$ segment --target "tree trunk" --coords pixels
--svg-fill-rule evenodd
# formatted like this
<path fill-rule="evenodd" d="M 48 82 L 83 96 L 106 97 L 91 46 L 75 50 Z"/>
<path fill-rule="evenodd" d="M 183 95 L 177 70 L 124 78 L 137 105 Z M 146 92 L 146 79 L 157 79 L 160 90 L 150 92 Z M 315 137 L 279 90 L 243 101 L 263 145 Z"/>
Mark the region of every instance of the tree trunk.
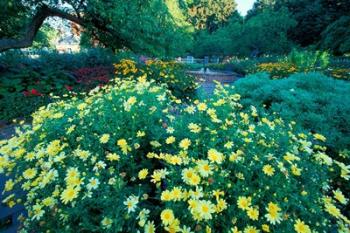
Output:
<path fill-rule="evenodd" d="M 26 48 L 32 46 L 35 37 L 38 31 L 42 25 L 45 19 L 52 16 L 56 16 L 65 19 L 69 20 L 83 26 L 86 23 L 80 18 L 65 12 L 58 9 L 50 8 L 45 5 L 40 7 L 27 27 L 24 34 L 23 38 L 17 39 L 12 39 L 6 38 L 0 39 L 0 52 L 7 51 L 5 50 L 13 49 Z"/>

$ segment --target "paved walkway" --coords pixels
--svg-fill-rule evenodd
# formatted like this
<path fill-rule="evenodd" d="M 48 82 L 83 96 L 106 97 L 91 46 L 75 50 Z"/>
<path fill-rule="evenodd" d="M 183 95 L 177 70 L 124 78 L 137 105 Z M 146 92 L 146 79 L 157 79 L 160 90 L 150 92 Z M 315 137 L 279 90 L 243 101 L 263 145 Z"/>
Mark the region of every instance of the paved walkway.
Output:
<path fill-rule="evenodd" d="M 210 95 L 212 94 L 214 90 L 216 85 L 215 82 L 216 81 L 220 82 L 222 84 L 226 84 L 231 85 L 235 82 L 241 78 L 238 74 L 232 73 L 223 72 L 223 73 L 218 72 L 202 73 L 192 72 L 188 72 L 193 75 L 198 79 L 200 83 L 200 87 L 198 91 L 199 94 Z"/>
<path fill-rule="evenodd" d="M 2 125 L 4 126 L 0 126 L 0 140 L 8 139 L 12 137 L 13 135 L 14 137 L 15 131 L 15 125 Z"/>

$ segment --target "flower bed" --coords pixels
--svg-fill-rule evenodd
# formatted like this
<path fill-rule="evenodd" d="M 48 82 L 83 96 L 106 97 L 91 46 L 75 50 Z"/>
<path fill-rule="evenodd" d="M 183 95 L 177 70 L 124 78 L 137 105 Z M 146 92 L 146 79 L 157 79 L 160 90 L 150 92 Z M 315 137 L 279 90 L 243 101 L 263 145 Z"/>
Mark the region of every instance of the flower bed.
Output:
<path fill-rule="evenodd" d="M 4 77 L 0 81 L 0 118 L 5 121 L 9 122 L 15 118 L 30 118 L 30 115 L 40 107 L 56 100 L 51 96 L 58 96 L 62 97 L 70 94 L 79 95 L 79 93 L 86 92 L 96 87 L 106 85 L 110 80 L 114 78 L 113 74 L 114 70 L 112 64 L 110 66 L 106 65 L 80 67 L 70 70 L 65 70 L 62 68 L 43 67 L 37 68 L 33 65 L 23 65 L 18 69 L 9 71 L 4 73 Z M 153 79 L 160 83 L 166 83 L 175 96 L 184 99 L 194 96 L 196 85 L 194 77 L 185 74 L 183 67 L 179 64 L 172 62 L 150 61 L 146 65 L 134 62 L 133 60 L 122 59 L 120 63 L 115 64 L 116 72 L 119 77 L 131 79 L 134 77 L 143 76 L 148 80 Z"/>
<path fill-rule="evenodd" d="M 350 68 L 329 68 L 326 72 L 328 75 L 337 79 L 350 80 Z"/>
<path fill-rule="evenodd" d="M 349 221 L 340 208 L 348 201 L 340 189 L 334 190 L 330 188 L 331 176 L 338 176 L 342 179 L 349 179 L 350 167 L 325 155 L 322 135 L 301 133 L 294 129 L 294 123 L 285 122 L 280 119 L 259 115 L 254 107 L 242 112 L 239 96 L 233 90 L 218 87 L 212 99 L 191 101 L 185 106 L 162 85 L 135 76 L 133 81 L 116 79 L 115 84 L 93 91 L 81 100 L 74 98 L 68 101 L 60 101 L 41 109 L 34 114 L 33 125 L 9 140 L 1 142 L 0 171 L 12 177 L 5 185 L 6 203 L 11 206 L 23 203 L 28 211 L 28 217 L 24 219 L 23 232 L 43 232 L 55 230 L 62 232 L 156 232 L 242 232 L 247 233 L 262 232 L 330 232 L 337 229 L 341 232 L 346 232 Z M 14 190 L 24 190 L 25 194 L 21 196 L 9 195 Z"/>
<path fill-rule="evenodd" d="M 115 74 L 120 78 L 125 78 L 132 79 L 138 77 L 142 77 L 148 80 L 154 80 L 159 84 L 165 83 L 174 96 L 183 100 L 189 98 L 194 97 L 197 85 L 194 77 L 186 74 L 185 70 L 183 65 L 175 62 L 167 62 L 155 60 L 149 60 L 144 63 L 146 64 L 136 63 L 135 61 L 128 59 L 122 59 L 120 63 L 115 64 Z"/>
<path fill-rule="evenodd" d="M 256 71 L 259 72 L 266 72 L 270 74 L 272 78 L 280 78 L 287 77 L 292 74 L 296 72 L 297 70 L 294 66 L 288 63 L 282 62 L 278 62 L 280 63 L 263 63 L 258 65 Z"/>

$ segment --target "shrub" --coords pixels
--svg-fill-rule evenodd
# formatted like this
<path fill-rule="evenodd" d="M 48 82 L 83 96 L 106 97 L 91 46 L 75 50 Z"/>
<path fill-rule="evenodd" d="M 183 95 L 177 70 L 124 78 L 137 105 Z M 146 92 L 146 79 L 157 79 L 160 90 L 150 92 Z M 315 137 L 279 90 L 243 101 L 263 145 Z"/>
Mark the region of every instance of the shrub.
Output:
<path fill-rule="evenodd" d="M 343 81 L 330 78 L 318 73 L 309 73 L 307 74 L 295 74 L 286 79 L 276 80 L 271 80 L 267 74 L 258 74 L 249 76 L 236 82 L 237 92 L 242 95 L 242 104 L 248 109 L 250 105 L 257 106 L 262 106 L 271 113 L 277 113 L 286 119 L 297 121 L 304 129 L 314 132 L 319 132 L 327 137 L 327 146 L 333 154 L 344 149 L 350 148 L 350 101 L 348 97 L 350 90 L 350 83 Z"/>
<path fill-rule="evenodd" d="M 111 77 L 110 73 L 113 73 L 113 68 L 108 66 L 101 66 L 97 67 L 85 67 L 74 71 L 73 74 L 75 78 L 77 83 L 81 84 L 82 91 L 92 89 L 100 85 L 100 86 L 106 84 L 110 81 Z"/>
<path fill-rule="evenodd" d="M 315 51 L 317 52 L 302 50 L 304 51 L 299 51 L 295 49 L 286 57 L 280 58 L 275 61 L 266 62 L 262 62 L 252 69 L 253 73 L 261 72 L 265 72 L 269 73 L 272 78 L 282 78 L 287 77 L 294 73 L 299 72 L 303 72 L 324 71 L 328 68 L 330 61 L 330 56 L 328 52 L 323 52 Z"/>
<path fill-rule="evenodd" d="M 84 92 L 96 87 L 97 85 L 104 84 L 113 76 L 113 63 L 117 61 L 119 57 L 105 50 L 89 50 L 76 54 L 60 54 L 53 52 L 46 52 L 42 51 L 33 56 L 18 51 L 5 53 L 0 55 L 0 73 L 1 77 L 0 84 L 0 119 L 9 122 L 15 118 L 30 118 L 30 115 L 41 106 L 53 101 L 49 94 L 63 96 L 69 91 Z M 30 93 L 34 90 L 34 94 Z"/>
<path fill-rule="evenodd" d="M 262 63 L 258 65 L 256 71 L 259 72 L 266 72 L 270 74 L 272 78 L 278 78 L 287 77 L 291 74 L 295 73 L 296 71 L 296 67 L 288 63 L 282 62 L 278 62 L 280 63 Z"/>
<path fill-rule="evenodd" d="M 328 75 L 337 79 L 350 80 L 350 69 L 348 68 L 329 68 L 326 72 Z"/>
<path fill-rule="evenodd" d="M 31 54 L 25 52 L 15 51 L 8 52 L 1 54 L 0 58 L 0 62 L 5 68 L 10 69 L 16 69 L 18 66 L 18 64 L 43 70 L 44 69 L 53 68 L 57 70 L 64 70 L 69 71 L 77 69 L 84 67 L 92 67 L 112 65 L 114 63 L 119 61 L 120 57 L 124 57 L 124 53 L 118 53 L 116 56 L 112 51 L 105 49 L 92 49 L 88 50 L 85 50 L 79 53 L 65 53 L 61 54 L 53 51 L 46 51 L 42 50 L 34 51 L 34 55 L 29 55 Z"/>
<path fill-rule="evenodd" d="M 325 52 L 315 51 L 316 52 L 306 50 L 300 51 L 299 51 L 295 49 L 288 55 L 287 60 L 287 62 L 296 67 L 297 71 L 300 72 L 307 72 L 319 70 L 323 70 L 327 68 L 330 62 L 330 56 L 328 52 L 324 51 Z"/>
<path fill-rule="evenodd" d="M 249 73 L 253 66 L 254 67 L 256 65 L 256 61 L 254 60 L 232 60 L 227 63 L 219 64 L 214 64 L 207 66 L 211 69 L 216 70 L 229 71 L 234 72 L 240 75 L 245 75 Z"/>
<path fill-rule="evenodd" d="M 122 59 L 120 63 L 115 64 L 115 72 L 117 77 L 131 79 L 141 76 L 148 80 L 154 80 L 158 83 L 167 85 L 172 94 L 178 98 L 185 99 L 195 96 L 195 90 L 197 86 L 195 78 L 191 75 L 187 75 L 185 69 L 186 67 L 179 63 L 173 62 L 167 62 L 155 60 L 149 60 L 144 64 L 138 63 L 132 60 L 128 59 Z"/>
<path fill-rule="evenodd" d="M 342 179 L 349 179 L 349 167 L 328 157 L 324 152 L 321 135 L 302 134 L 296 131 L 293 124 L 258 114 L 255 108 L 242 112 L 238 95 L 229 90 L 218 87 L 212 99 L 191 102 L 186 106 L 175 101 L 164 88 L 157 84 L 146 82 L 142 76 L 138 82 L 116 80 L 115 87 L 105 87 L 100 91 L 94 91 L 84 99 L 58 102 L 40 110 L 34 114 L 33 125 L 15 137 L 1 143 L 0 171 L 13 177 L 5 184 L 6 204 L 24 203 L 29 215 L 25 220 L 22 232 L 52 231 L 67 232 L 81 231 L 86 232 L 154 232 L 156 228 L 161 232 L 233 232 L 240 230 L 246 232 L 272 231 L 285 232 L 330 232 L 338 227 L 344 229 L 349 221 L 342 213 L 340 203 L 348 202 L 340 190 L 330 190 L 330 175 L 341 174 Z M 15 196 L 9 195 L 11 190 L 26 190 Z"/>

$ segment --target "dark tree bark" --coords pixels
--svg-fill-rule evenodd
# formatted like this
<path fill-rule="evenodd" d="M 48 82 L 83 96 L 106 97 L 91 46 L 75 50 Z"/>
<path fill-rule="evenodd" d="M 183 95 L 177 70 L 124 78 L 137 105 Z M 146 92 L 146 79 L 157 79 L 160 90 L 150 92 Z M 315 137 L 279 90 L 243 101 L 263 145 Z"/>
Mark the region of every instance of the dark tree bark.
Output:
<path fill-rule="evenodd" d="M 27 27 L 24 34 L 23 38 L 17 39 L 12 39 L 6 38 L 0 39 L 0 52 L 7 51 L 5 50 L 13 49 L 26 48 L 31 46 L 36 35 L 43 23 L 46 18 L 54 16 L 69 20 L 77 24 L 84 26 L 85 24 L 84 20 L 78 17 L 63 11 L 43 5 L 38 10 L 31 21 L 31 22 Z"/>

